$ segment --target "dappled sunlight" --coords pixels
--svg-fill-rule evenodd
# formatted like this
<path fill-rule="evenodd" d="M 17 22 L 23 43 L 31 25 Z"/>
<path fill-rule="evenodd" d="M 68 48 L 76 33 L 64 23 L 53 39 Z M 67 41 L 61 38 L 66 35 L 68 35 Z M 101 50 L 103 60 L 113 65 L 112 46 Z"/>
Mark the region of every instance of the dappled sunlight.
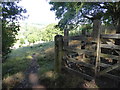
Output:
<path fill-rule="evenodd" d="M 54 47 L 50 47 L 49 49 L 48 47 L 45 51 L 45 57 L 49 60 L 54 60 Z"/>
<path fill-rule="evenodd" d="M 70 46 L 75 45 L 80 45 L 81 43 L 81 41 L 79 40 L 71 40 L 69 43 Z"/>
<path fill-rule="evenodd" d="M 14 58 L 8 59 L 7 61 L 3 63 L 2 68 L 3 66 L 3 72 L 2 76 L 4 77 L 8 77 L 8 74 L 10 76 L 18 72 L 22 72 L 25 71 L 29 63 L 29 60 L 25 58 L 23 58 L 17 57 L 19 58 L 16 57 Z"/>
<path fill-rule="evenodd" d="M 48 78 L 53 78 L 55 75 L 56 74 L 52 71 L 47 71 L 49 72 L 45 72 L 44 76 Z"/>
<path fill-rule="evenodd" d="M 84 88 L 95 88 L 95 89 L 99 88 L 96 83 L 95 80 L 89 81 L 84 80 L 84 82 L 82 86 Z"/>
<path fill-rule="evenodd" d="M 46 48 L 45 53 L 49 54 L 47 53 L 54 53 L 54 49 L 55 48 L 51 47 L 47 49 Z"/>
<path fill-rule="evenodd" d="M 38 80 L 38 75 L 35 73 L 30 73 L 29 76 L 29 82 L 32 84 L 37 84 L 39 79 Z"/>
<path fill-rule="evenodd" d="M 12 88 L 16 90 L 20 88 L 29 88 L 33 90 L 40 89 L 46 90 L 48 88 L 82 88 L 86 90 L 90 88 L 100 89 L 103 88 L 113 88 L 115 87 L 120 88 L 120 60 L 119 62 L 120 54 L 120 30 L 119 32 L 120 24 L 120 16 L 119 18 L 120 12 L 120 2 L 115 2 L 114 0 L 110 0 L 113 2 L 102 3 L 104 2 L 95 3 L 73 2 L 67 3 L 62 3 L 50 2 L 50 0 L 35 0 L 30 0 L 29 4 L 28 1 L 24 0 L 10 2 L 6 2 L 2 2 L 0 8 L 2 8 L 1 16 L 2 24 L 2 37 L 3 35 L 2 44 L 2 57 L 0 53 L 0 56 L 3 60 L 2 65 L 2 78 L 3 84 L 2 82 L 3 87 L 9 90 Z"/>
<path fill-rule="evenodd" d="M 31 60 L 34 58 L 30 55 L 29 55 L 25 58 Z"/>
<path fill-rule="evenodd" d="M 23 80 L 25 76 L 24 76 L 23 72 L 19 72 L 11 76 L 7 76 L 9 77 L 3 79 L 3 85 L 7 86 L 8 87 L 12 87 L 19 83 Z"/>
<path fill-rule="evenodd" d="M 37 89 L 42 90 L 46 90 L 46 87 L 42 85 L 35 85 L 37 86 L 33 86 L 32 89 L 33 90 L 39 90 Z"/>

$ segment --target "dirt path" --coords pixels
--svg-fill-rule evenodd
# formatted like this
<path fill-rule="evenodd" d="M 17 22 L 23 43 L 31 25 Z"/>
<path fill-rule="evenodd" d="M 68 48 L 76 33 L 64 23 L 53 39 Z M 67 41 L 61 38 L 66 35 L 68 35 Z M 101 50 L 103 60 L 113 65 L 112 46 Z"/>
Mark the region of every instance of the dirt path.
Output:
<path fill-rule="evenodd" d="M 25 77 L 23 81 L 21 81 L 21 83 L 17 86 L 15 87 L 18 88 L 31 88 L 35 86 L 35 85 L 39 85 L 38 70 L 39 72 L 40 67 L 38 63 L 37 62 L 36 56 L 38 56 L 34 53 L 32 56 L 32 59 L 30 63 L 28 68 L 27 69 L 24 74 L 25 74 Z"/>

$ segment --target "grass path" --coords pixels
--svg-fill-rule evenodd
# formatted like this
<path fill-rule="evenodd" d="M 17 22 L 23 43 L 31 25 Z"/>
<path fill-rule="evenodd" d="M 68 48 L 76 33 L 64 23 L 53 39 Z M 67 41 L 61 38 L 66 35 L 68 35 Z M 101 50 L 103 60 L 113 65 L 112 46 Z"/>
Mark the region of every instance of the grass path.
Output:
<path fill-rule="evenodd" d="M 19 88 L 29 88 L 36 84 L 38 84 L 38 75 L 37 75 L 39 68 L 40 68 L 38 63 L 37 62 L 36 56 L 34 53 L 32 56 L 32 59 L 29 65 L 29 66 L 25 72 L 25 77 L 23 81 L 16 87 Z"/>
<path fill-rule="evenodd" d="M 39 64 L 41 69 L 39 69 L 37 73 L 38 73 L 39 77 L 44 73 L 48 71 L 52 70 L 53 66 L 53 61 L 54 63 L 53 57 L 54 59 L 53 55 L 54 55 L 53 53 L 54 49 L 53 51 L 54 43 L 52 42 L 47 42 L 49 43 L 37 44 L 32 46 L 22 47 L 12 51 L 9 56 L 11 56 L 2 64 L 3 70 L 2 79 L 3 83 L 3 87 L 9 87 L 11 88 L 17 85 L 22 81 L 23 81 L 23 80 L 25 76 L 24 77 L 24 72 L 31 72 L 27 69 L 32 68 L 37 65 L 35 65 L 33 63 L 33 59 L 35 53 L 35 58 L 38 59 L 34 61 L 37 63 L 38 66 Z M 30 64 L 35 66 L 30 67 Z"/>

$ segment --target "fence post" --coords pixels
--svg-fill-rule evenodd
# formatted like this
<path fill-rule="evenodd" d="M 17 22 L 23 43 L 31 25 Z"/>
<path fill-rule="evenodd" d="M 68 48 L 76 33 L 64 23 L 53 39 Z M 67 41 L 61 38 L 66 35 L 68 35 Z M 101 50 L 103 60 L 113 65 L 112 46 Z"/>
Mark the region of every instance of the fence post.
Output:
<path fill-rule="evenodd" d="M 97 38 L 99 33 L 98 30 L 100 26 L 100 20 L 99 19 L 95 19 L 94 21 L 93 19 L 93 30 L 92 35 L 95 40 Z"/>
<path fill-rule="evenodd" d="M 69 38 L 68 40 L 69 32 L 69 26 L 67 24 L 66 27 L 64 30 L 64 47 L 67 47 L 69 44 Z"/>
<path fill-rule="evenodd" d="M 63 55 L 63 36 L 61 35 L 56 35 L 55 38 L 55 64 L 54 62 L 55 66 L 55 71 L 56 73 L 60 73 L 61 71 L 61 67 Z"/>
<path fill-rule="evenodd" d="M 97 54 L 96 59 L 95 72 L 95 76 L 97 76 L 97 75 L 100 70 L 100 55 L 101 51 L 100 44 L 100 40 L 101 28 L 101 24 L 100 20 L 95 20 L 96 24 L 95 28 L 96 26 L 96 31 L 98 31 L 97 34 Z"/>

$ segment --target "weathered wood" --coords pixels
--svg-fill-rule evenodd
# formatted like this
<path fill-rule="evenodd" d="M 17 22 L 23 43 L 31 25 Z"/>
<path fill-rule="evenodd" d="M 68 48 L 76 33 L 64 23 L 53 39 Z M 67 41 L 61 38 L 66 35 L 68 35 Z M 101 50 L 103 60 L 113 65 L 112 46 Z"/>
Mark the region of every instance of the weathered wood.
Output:
<path fill-rule="evenodd" d="M 66 36 L 68 37 L 64 36 L 62 37 L 65 39 L 74 40 L 78 40 L 83 41 L 92 42 L 96 43 L 96 42 L 93 37 L 88 36 L 90 37 L 88 37 L 83 35 L 78 35 L 76 36 Z"/>
<path fill-rule="evenodd" d="M 111 79 L 118 81 L 120 81 L 120 77 L 118 76 L 116 76 L 111 74 L 105 73 L 104 75 L 100 75 Z"/>
<path fill-rule="evenodd" d="M 100 70 L 100 56 L 101 50 L 100 45 L 101 41 L 100 40 L 101 28 L 101 22 L 99 20 L 98 23 L 96 24 L 98 24 L 96 28 L 97 31 L 98 29 L 97 33 L 98 31 L 97 36 L 97 51 L 96 62 L 95 71 L 95 75 L 97 75 L 97 74 Z"/>
<path fill-rule="evenodd" d="M 61 66 L 63 55 L 63 36 L 61 35 L 56 35 L 55 38 L 55 72 L 60 73 L 61 71 Z"/>
<path fill-rule="evenodd" d="M 101 34 L 101 38 L 112 39 L 120 39 L 120 34 Z"/>
<path fill-rule="evenodd" d="M 93 38 L 97 38 L 98 36 L 99 31 L 98 33 L 100 26 L 101 23 L 100 20 L 97 19 L 93 21 L 93 30 L 92 34 Z"/>
<path fill-rule="evenodd" d="M 106 54 L 101 53 L 100 56 L 101 57 L 108 59 L 110 58 L 113 59 L 120 61 L 120 56 L 118 56 Z"/>
<path fill-rule="evenodd" d="M 64 48 L 66 48 L 69 44 L 69 38 L 68 40 L 69 32 L 69 28 L 67 24 L 66 27 L 64 30 L 64 39 L 63 37 L 64 44 Z"/>
<path fill-rule="evenodd" d="M 106 68 L 111 66 L 113 65 L 102 63 L 100 63 L 100 66 Z"/>
<path fill-rule="evenodd" d="M 68 67 L 65 67 L 63 68 L 71 73 L 74 73 L 75 74 L 88 80 L 93 80 L 94 78 L 89 75 L 82 73 Z"/>
<path fill-rule="evenodd" d="M 96 67 L 94 65 L 87 63 L 82 62 L 73 58 L 66 58 L 71 62 L 75 62 L 73 63 L 79 64 L 86 67 L 94 69 Z"/>
<path fill-rule="evenodd" d="M 83 35 L 79 35 L 77 36 L 73 36 L 63 37 L 68 39 L 71 40 L 86 40 L 86 37 Z"/>
<path fill-rule="evenodd" d="M 120 51 L 120 46 L 118 45 L 111 45 L 105 44 L 101 44 L 100 47 L 105 48 L 115 49 L 119 49 Z"/>
<path fill-rule="evenodd" d="M 96 56 L 96 52 L 94 50 L 92 51 L 85 50 L 83 49 L 84 50 L 78 49 L 76 49 L 67 47 L 67 48 L 64 49 L 65 52 L 77 52 L 78 54 L 82 54 L 83 53 L 87 55 L 94 56 Z"/>
<path fill-rule="evenodd" d="M 98 73 L 98 75 L 102 75 L 115 69 L 119 67 L 120 67 L 120 64 L 118 63 L 113 65 L 112 66 L 107 68 L 108 69 L 105 69 L 102 71 Z"/>

